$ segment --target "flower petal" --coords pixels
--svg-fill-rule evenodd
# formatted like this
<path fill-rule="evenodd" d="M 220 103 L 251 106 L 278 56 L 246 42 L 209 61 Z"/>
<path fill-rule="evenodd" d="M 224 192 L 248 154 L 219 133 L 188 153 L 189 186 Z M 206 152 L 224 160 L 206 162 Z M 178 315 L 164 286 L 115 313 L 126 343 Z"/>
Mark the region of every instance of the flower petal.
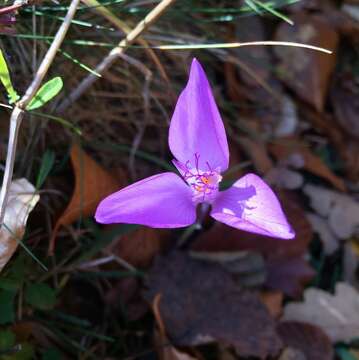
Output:
<path fill-rule="evenodd" d="M 276 196 L 267 184 L 259 177 L 253 174 L 248 174 L 240 179 L 229 189 L 218 194 L 218 196 L 212 207 L 211 216 L 217 220 L 230 226 L 243 230 L 268 236 L 286 239 L 292 239 L 296 235 L 288 223 Z"/>
<path fill-rule="evenodd" d="M 228 168 L 229 156 L 228 146 L 224 126 L 205 73 L 199 62 L 195 58 L 192 63 L 188 82 L 185 88 L 179 96 L 173 116 L 171 121 L 169 133 L 169 146 L 174 157 L 184 165 L 189 159 L 195 168 L 195 154 L 199 154 L 199 168 L 202 170 L 208 170 L 207 162 L 214 169 L 219 167 L 223 172 Z"/>
<path fill-rule="evenodd" d="M 108 224 L 111 223 L 125 223 L 146 225 L 151 227 L 162 228 L 170 228 L 183 227 L 194 223 L 196 218 L 196 211 L 195 206 L 192 201 L 192 191 L 178 175 L 169 172 L 156 175 L 137 182 L 113 194 L 102 200 L 97 209 L 95 217 L 97 222 Z"/>

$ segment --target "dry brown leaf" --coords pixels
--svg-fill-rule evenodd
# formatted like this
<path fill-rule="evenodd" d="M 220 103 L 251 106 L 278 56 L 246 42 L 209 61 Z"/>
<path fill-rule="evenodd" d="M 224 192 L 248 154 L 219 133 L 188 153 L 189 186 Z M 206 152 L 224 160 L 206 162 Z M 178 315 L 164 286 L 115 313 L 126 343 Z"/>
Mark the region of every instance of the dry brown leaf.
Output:
<path fill-rule="evenodd" d="M 152 261 L 153 257 L 159 253 L 163 247 L 164 243 L 164 239 L 167 235 L 167 231 L 142 226 L 131 233 L 123 235 L 117 240 L 113 241 L 108 248 L 109 252 L 119 256 L 127 262 L 136 267 L 147 268 Z"/>
<path fill-rule="evenodd" d="M 276 355 L 281 348 L 281 344 L 274 329 L 275 323 L 266 308 L 255 293 L 244 290 L 240 288 L 230 274 L 219 265 L 207 262 L 192 259 L 184 253 L 175 252 L 164 257 L 157 258 L 149 274 L 145 296 L 148 301 L 153 302 L 157 294 L 161 294 L 161 300 L 159 308 L 167 334 L 174 344 L 180 346 L 193 346 L 215 341 L 228 345 L 234 346 L 238 353 L 243 356 L 254 356 L 265 358 L 270 355 Z"/>
<path fill-rule="evenodd" d="M 283 305 L 282 307 L 283 299 L 283 293 L 279 291 L 262 291 L 260 294 L 260 298 L 267 308 L 273 318 L 279 318 L 279 317 L 282 313 Z"/>
<path fill-rule="evenodd" d="M 321 53 L 317 51 L 310 51 L 295 47 L 275 47 L 275 51 L 279 58 L 280 62 L 278 70 L 282 79 L 286 85 L 296 92 L 299 97 L 313 106 L 319 111 L 322 111 L 324 106 L 330 78 L 336 64 L 336 59 L 335 52 L 339 39 L 338 35 L 331 25 L 321 18 L 317 16 L 306 14 L 297 14 L 292 17 L 295 26 L 282 22 L 277 31 L 275 40 L 280 41 L 290 41 L 314 45 L 327 48 L 335 53 L 330 55 Z"/>
<path fill-rule="evenodd" d="M 293 302 L 289 303 L 285 306 L 283 319 L 293 321 L 306 322 L 320 327 L 329 337 L 334 343 L 339 341 L 348 342 L 359 336 L 359 293 L 351 286 L 345 283 L 337 283 L 336 290 L 334 295 L 317 288 L 308 288 L 304 293 L 304 302 Z"/>
<path fill-rule="evenodd" d="M 354 75 L 350 73 L 344 73 L 337 76 L 331 91 L 331 103 L 334 109 L 335 118 L 346 133 L 346 135 L 355 138 L 357 141 L 359 138 L 359 125 L 357 120 L 359 108 L 359 90 Z"/>
<path fill-rule="evenodd" d="M 325 333 L 318 327 L 304 322 L 284 321 L 277 326 L 277 330 L 284 344 L 293 349 L 301 351 L 303 354 L 305 359 L 312 360 L 332 360 L 334 357 L 334 353 L 331 341 Z"/>
<path fill-rule="evenodd" d="M 241 137 L 240 143 L 243 149 L 251 159 L 256 170 L 261 174 L 266 174 L 269 170 L 273 168 L 273 163 L 269 156 L 269 155 L 264 144 L 258 141 L 253 140 L 245 137 Z"/>
<path fill-rule="evenodd" d="M 4 222 L 5 226 L 2 226 L 0 230 L 0 272 L 4 267 L 16 250 L 19 242 L 24 234 L 27 220 L 30 213 L 41 197 L 37 194 L 34 186 L 24 178 L 13 180 L 10 186 L 8 202 L 5 213 Z"/>
<path fill-rule="evenodd" d="M 281 355 L 278 360 L 308 360 L 304 354 L 299 350 L 291 348 L 292 347 L 289 347 L 285 348 L 281 354 Z"/>
<path fill-rule="evenodd" d="M 160 313 L 159 307 L 161 296 L 160 294 L 157 294 L 153 301 L 152 307 L 158 328 L 155 332 L 155 342 L 158 354 L 160 360 L 196 360 L 195 358 L 186 353 L 180 351 L 173 346 L 169 341 L 166 335 L 165 327 Z"/>
<path fill-rule="evenodd" d="M 359 158 L 357 155 L 359 152 L 359 145 L 358 141 L 348 137 L 343 131 L 341 127 L 337 124 L 334 117 L 327 113 L 319 113 L 304 105 L 301 107 L 302 117 L 311 122 L 314 128 L 324 133 L 329 137 L 330 141 L 336 149 L 341 158 L 345 164 L 346 174 L 349 179 L 355 182 L 359 180 Z"/>
<path fill-rule="evenodd" d="M 302 255 L 294 258 L 285 259 L 268 261 L 267 266 L 267 279 L 265 284 L 268 288 L 282 291 L 285 294 L 294 298 L 300 298 L 306 284 L 315 276 L 315 272 Z"/>
<path fill-rule="evenodd" d="M 260 286 L 265 282 L 266 276 L 266 270 L 263 258 L 260 254 L 249 251 L 241 251 L 237 252 L 233 251 L 227 252 L 207 252 L 203 251 L 199 252 L 191 251 L 189 254 L 192 258 L 221 265 L 228 272 L 233 274 L 235 279 L 240 286 L 247 287 Z"/>
<path fill-rule="evenodd" d="M 81 149 L 79 145 L 73 144 L 71 151 L 71 160 L 74 172 L 75 180 L 75 187 L 70 202 L 65 210 L 56 223 L 52 235 L 49 246 L 49 253 L 53 254 L 57 232 L 61 226 L 69 225 L 81 217 L 87 217 L 93 215 L 99 202 L 105 197 L 119 189 L 121 185 L 119 181 L 110 174 Z"/>
<path fill-rule="evenodd" d="M 312 153 L 308 146 L 302 142 L 295 139 L 290 138 L 285 144 L 279 143 L 270 144 L 269 147 L 270 152 L 280 161 L 284 161 L 292 155 L 296 154 L 300 156 L 303 160 L 303 168 L 308 171 L 316 175 L 325 179 L 331 183 L 336 188 L 341 191 L 345 191 L 346 187 L 344 181 L 333 173 L 322 160 L 321 158 Z"/>

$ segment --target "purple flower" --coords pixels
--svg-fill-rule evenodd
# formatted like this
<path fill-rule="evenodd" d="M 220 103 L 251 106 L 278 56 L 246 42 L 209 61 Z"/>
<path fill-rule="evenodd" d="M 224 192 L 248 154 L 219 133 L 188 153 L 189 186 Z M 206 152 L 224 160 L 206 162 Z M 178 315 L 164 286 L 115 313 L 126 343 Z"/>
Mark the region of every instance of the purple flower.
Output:
<path fill-rule="evenodd" d="M 242 230 L 283 239 L 290 239 L 296 236 L 288 223 L 277 198 L 267 184 L 254 174 L 247 174 L 234 183 L 232 187 L 219 193 L 219 184 L 222 179 L 221 173 L 228 169 L 229 153 L 225 129 L 204 71 L 196 58 L 192 63 L 188 84 L 180 95 L 171 122 L 169 132 L 169 147 L 175 158 L 173 162 L 183 178 L 171 172 L 158 174 L 135 183 L 105 198 L 98 206 L 95 217 L 99 223 L 135 223 L 157 228 L 172 228 L 188 226 L 195 222 L 197 205 L 204 202 L 212 205 L 211 216 L 218 221 Z"/>

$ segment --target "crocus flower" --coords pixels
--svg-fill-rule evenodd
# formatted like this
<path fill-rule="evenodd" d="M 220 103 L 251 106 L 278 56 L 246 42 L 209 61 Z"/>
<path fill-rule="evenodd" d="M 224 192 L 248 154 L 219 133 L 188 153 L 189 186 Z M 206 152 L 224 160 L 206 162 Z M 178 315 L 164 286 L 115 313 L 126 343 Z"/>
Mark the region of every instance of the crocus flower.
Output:
<path fill-rule="evenodd" d="M 251 232 L 284 239 L 292 239 L 295 234 L 288 223 L 277 198 L 266 183 L 254 174 L 247 174 L 234 183 L 232 187 L 224 191 L 219 191 L 219 184 L 222 179 L 221 173 L 228 169 L 229 161 L 229 151 L 224 127 L 209 84 L 203 69 L 195 58 L 192 63 L 189 79 L 187 85 L 180 95 L 171 122 L 169 132 L 169 146 L 174 158 L 173 162 L 181 176 L 171 172 L 160 173 L 135 183 L 105 198 L 98 206 L 95 217 L 99 223 L 134 223 L 156 228 L 172 228 L 183 227 L 193 224 L 196 220 L 196 208 L 199 203 L 211 203 L 211 217 L 232 227 Z"/>

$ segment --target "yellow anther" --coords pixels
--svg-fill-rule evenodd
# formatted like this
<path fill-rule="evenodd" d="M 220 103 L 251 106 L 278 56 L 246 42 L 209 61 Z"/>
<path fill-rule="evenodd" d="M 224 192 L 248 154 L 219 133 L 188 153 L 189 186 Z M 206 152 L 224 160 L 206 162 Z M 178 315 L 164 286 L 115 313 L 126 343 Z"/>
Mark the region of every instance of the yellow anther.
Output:
<path fill-rule="evenodd" d="M 209 179 L 205 176 L 201 176 L 201 180 L 204 184 L 208 185 L 209 183 Z"/>

